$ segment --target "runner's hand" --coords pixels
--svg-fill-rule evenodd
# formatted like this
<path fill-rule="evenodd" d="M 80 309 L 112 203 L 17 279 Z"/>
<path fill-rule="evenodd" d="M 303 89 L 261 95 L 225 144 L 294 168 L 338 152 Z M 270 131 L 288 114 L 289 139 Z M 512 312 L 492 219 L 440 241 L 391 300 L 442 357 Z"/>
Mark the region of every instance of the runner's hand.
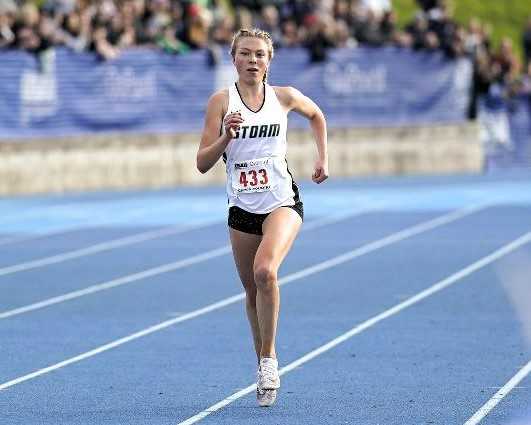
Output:
<path fill-rule="evenodd" d="M 236 131 L 240 129 L 240 124 L 244 121 L 239 111 L 227 114 L 223 121 L 223 126 L 227 135 L 232 139 L 236 136 Z"/>
<path fill-rule="evenodd" d="M 325 161 L 318 159 L 320 160 L 317 160 L 314 167 L 314 171 L 312 175 L 312 179 L 315 183 L 319 184 L 326 180 L 329 176 L 328 171 L 328 163 L 325 159 Z"/>

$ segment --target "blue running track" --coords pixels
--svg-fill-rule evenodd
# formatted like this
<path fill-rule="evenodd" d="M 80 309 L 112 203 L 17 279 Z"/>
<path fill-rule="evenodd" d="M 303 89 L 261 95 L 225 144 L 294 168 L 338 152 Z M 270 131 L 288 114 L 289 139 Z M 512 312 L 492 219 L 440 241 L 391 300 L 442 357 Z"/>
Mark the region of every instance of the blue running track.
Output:
<path fill-rule="evenodd" d="M 115 192 L 9 198 L 0 199 L 0 425 L 117 425 L 238 424 L 475 425 L 531 425 L 531 172 L 521 171 L 486 176 L 411 177 L 328 181 L 324 185 L 301 184 L 306 216 L 304 227 L 280 271 L 281 309 L 277 346 L 283 382 L 275 406 L 258 408 L 253 386 L 256 364 L 239 283 L 228 244 L 224 190 L 220 187 L 140 192 Z"/>

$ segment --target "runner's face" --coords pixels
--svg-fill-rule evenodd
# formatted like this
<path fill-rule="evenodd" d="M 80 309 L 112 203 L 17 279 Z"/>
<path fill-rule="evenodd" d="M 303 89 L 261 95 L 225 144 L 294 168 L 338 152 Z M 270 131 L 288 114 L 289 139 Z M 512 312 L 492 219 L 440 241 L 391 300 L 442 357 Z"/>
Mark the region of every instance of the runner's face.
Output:
<path fill-rule="evenodd" d="M 268 48 L 266 42 L 260 38 L 250 37 L 243 37 L 238 41 L 234 59 L 234 63 L 239 76 L 241 80 L 251 83 L 255 83 L 263 81 L 263 78 L 269 64 L 269 59 Z"/>

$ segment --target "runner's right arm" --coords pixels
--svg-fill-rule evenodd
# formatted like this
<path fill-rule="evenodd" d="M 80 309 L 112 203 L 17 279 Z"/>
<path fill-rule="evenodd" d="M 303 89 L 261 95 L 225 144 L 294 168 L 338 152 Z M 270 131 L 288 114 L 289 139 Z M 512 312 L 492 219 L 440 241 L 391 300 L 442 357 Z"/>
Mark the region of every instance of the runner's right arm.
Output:
<path fill-rule="evenodd" d="M 227 101 L 228 94 L 226 90 L 215 93 L 210 99 L 207 105 L 207 108 L 204 127 L 196 159 L 197 168 L 201 173 L 205 173 L 212 168 L 222 155 L 228 144 L 235 135 L 235 132 L 243 120 L 239 114 L 229 114 L 223 123 L 224 113 L 224 106 Z M 220 136 L 219 134 L 222 122 L 225 128 L 225 133 Z"/>

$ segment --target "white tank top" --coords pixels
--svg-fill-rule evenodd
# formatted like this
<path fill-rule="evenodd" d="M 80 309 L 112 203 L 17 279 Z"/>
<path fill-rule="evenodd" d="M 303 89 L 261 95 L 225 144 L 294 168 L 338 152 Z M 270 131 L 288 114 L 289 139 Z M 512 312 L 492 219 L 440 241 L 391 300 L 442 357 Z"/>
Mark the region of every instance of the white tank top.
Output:
<path fill-rule="evenodd" d="M 235 138 L 230 141 L 223 155 L 226 162 L 228 206 L 237 206 L 249 212 L 261 214 L 268 213 L 281 206 L 294 205 L 298 196 L 298 191 L 287 166 L 286 151 L 287 114 L 283 109 L 272 86 L 264 84 L 265 92 L 264 101 L 260 109 L 254 112 L 245 105 L 239 93 L 237 85 L 229 86 L 229 101 L 227 114 L 240 111 L 244 120 Z"/>

